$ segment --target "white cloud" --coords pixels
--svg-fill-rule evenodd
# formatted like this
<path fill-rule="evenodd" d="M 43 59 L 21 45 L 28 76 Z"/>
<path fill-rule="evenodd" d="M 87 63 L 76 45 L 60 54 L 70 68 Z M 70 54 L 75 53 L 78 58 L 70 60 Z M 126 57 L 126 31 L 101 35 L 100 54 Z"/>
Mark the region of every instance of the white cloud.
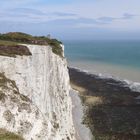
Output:
<path fill-rule="evenodd" d="M 59 33 L 65 34 L 69 29 L 70 32 L 74 28 L 74 32 L 81 33 L 84 27 L 84 33 L 93 33 L 91 29 L 99 27 L 101 29 L 113 30 L 115 31 L 125 29 L 123 30 L 131 31 L 136 30 L 140 31 L 140 17 L 136 16 L 140 11 L 139 4 L 140 6 L 140 1 L 138 0 L 101 0 L 73 0 L 66 3 L 60 4 L 63 1 L 61 0 L 59 4 L 55 3 L 55 4 L 51 3 L 44 0 L 44 3 L 40 2 L 43 0 L 2 0 L 0 7 L 0 16 L 1 28 L 6 30 L 11 28 L 13 29 L 17 29 L 21 30 L 21 24 L 23 29 L 28 30 L 32 29 L 33 30 L 38 30 L 39 31 L 38 27 L 44 28 L 44 30 L 53 31 L 54 28 L 57 31 L 64 31 Z M 44 31 L 41 28 L 40 33 Z"/>

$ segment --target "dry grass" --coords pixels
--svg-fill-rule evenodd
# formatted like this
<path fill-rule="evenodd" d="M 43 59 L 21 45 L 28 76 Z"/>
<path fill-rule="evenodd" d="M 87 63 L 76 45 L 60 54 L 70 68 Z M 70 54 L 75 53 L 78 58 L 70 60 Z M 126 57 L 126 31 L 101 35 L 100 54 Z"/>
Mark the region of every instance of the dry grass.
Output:
<path fill-rule="evenodd" d="M 0 46 L 13 46 L 18 45 L 18 43 L 10 41 L 8 41 L 0 40 Z"/>
<path fill-rule="evenodd" d="M 18 135 L 8 131 L 4 129 L 0 129 L 0 140 L 25 140 L 20 136 Z"/>

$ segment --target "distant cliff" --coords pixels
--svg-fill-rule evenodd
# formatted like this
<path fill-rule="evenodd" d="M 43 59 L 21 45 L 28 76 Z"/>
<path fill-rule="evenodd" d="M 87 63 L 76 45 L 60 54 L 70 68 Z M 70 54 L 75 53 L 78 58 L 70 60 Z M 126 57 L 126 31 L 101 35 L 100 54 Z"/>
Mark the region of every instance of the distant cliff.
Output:
<path fill-rule="evenodd" d="M 67 63 L 63 55 L 63 45 L 60 44 L 59 51 L 61 46 L 61 55 L 58 55 L 57 52 L 53 51 L 53 45 L 47 44 L 38 44 L 34 45 L 33 43 L 27 45 L 26 42 L 21 42 L 20 45 L 17 43 L 13 45 L 5 44 L 2 40 L 0 46 L 5 49 L 0 49 L 0 129 L 12 132 L 21 136 L 26 140 L 75 140 L 74 136 L 75 132 L 73 125 L 72 114 L 72 103 L 69 94 L 70 85 L 69 84 L 69 77 L 67 67 Z M 10 51 L 7 51 L 8 45 Z M 14 45 L 15 49 L 11 49 Z"/>

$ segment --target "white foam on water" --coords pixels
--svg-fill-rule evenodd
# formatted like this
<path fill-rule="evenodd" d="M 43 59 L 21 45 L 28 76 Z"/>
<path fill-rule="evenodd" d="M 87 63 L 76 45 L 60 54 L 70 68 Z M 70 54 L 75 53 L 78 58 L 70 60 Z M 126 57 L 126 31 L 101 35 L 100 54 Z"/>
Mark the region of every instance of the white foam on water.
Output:
<path fill-rule="evenodd" d="M 140 92 L 140 83 L 136 82 L 128 81 L 130 80 L 125 80 L 125 81 L 129 86 L 129 87 L 132 91 L 139 92 Z"/>
<path fill-rule="evenodd" d="M 113 79 L 122 83 L 124 87 L 129 87 L 132 91 L 136 92 L 140 92 L 140 83 L 138 82 L 134 82 L 127 79 L 120 79 L 119 77 L 111 75 L 112 74 L 108 74 L 96 73 L 92 73 L 86 70 L 82 70 L 77 67 L 71 67 L 73 68 L 80 72 L 83 72 L 88 74 L 89 75 L 93 75 L 98 77 L 102 79 Z"/>

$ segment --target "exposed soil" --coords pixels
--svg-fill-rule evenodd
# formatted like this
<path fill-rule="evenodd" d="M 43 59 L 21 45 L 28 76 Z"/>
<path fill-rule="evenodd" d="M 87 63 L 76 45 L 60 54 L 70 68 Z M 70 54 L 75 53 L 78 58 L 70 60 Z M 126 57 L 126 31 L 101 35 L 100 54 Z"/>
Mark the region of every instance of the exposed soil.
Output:
<path fill-rule="evenodd" d="M 24 56 L 22 55 L 30 56 L 31 54 L 30 49 L 29 51 L 28 47 L 22 45 L 18 45 L 10 46 L 0 45 L 0 55 L 4 56 L 15 57 L 17 56 L 15 55 L 17 55 Z"/>

